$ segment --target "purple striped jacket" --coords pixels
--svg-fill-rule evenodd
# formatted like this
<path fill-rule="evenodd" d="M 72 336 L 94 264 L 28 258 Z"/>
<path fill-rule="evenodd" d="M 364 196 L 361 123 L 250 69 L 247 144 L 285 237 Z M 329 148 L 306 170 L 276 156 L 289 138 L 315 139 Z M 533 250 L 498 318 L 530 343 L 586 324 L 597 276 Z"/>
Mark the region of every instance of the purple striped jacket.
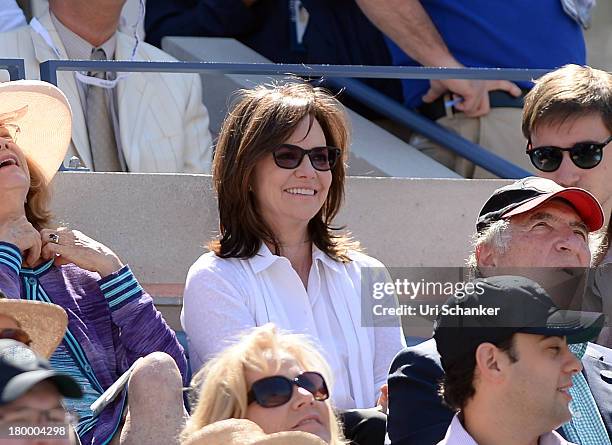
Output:
<path fill-rule="evenodd" d="M 127 265 L 118 271 L 101 279 L 98 274 L 84 270 L 72 264 L 56 267 L 50 261 L 33 269 L 22 269 L 22 257 L 16 245 L 0 242 L 0 289 L 10 298 L 35 299 L 47 299 L 65 309 L 69 317 L 68 332 L 63 341 L 70 351 L 71 336 L 73 349 L 75 339 L 85 356 L 74 360 L 82 364 L 85 372 L 90 372 L 105 390 L 140 357 L 156 351 L 164 351 L 174 358 L 183 378 L 183 385 L 188 386 L 187 363 L 183 348 L 179 343 L 174 332 L 156 309 L 151 298 L 141 287 Z M 100 413 L 96 426 L 81 437 L 82 444 L 107 444 L 112 438 L 120 422 L 126 398 L 126 391 Z"/>

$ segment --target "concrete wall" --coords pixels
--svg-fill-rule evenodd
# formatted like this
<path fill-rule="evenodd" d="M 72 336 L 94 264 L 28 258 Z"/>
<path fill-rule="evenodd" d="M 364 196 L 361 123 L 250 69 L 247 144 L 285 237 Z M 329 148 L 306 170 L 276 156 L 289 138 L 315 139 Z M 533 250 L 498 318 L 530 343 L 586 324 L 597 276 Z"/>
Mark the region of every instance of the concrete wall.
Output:
<path fill-rule="evenodd" d="M 459 175 L 443 166 L 353 111 L 348 110 L 353 132 L 351 154 L 349 161 L 349 174 L 363 176 L 427 177 L 428 178 L 459 178 Z M 168 37 L 163 40 L 163 49 L 180 60 L 191 61 L 257 63 L 270 63 L 270 61 L 234 39 L 222 38 Z M 284 78 L 276 76 L 202 74 L 203 99 L 209 111 L 211 132 L 217 133 L 226 114 L 234 92 L 241 88 L 251 88 L 260 84 Z"/>

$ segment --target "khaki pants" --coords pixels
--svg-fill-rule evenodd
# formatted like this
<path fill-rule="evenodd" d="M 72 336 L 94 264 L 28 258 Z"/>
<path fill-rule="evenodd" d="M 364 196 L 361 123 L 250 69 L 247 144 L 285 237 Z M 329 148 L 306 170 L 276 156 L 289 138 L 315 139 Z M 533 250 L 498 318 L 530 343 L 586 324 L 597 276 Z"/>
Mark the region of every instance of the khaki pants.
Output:
<path fill-rule="evenodd" d="M 509 161 L 531 172 L 535 175 L 536 171 L 525 152 L 526 142 L 521 131 L 521 123 L 522 109 L 516 108 L 492 108 L 487 115 L 477 118 L 471 118 L 459 113 L 451 117 L 446 116 L 438 119 L 437 123 L 473 142 L 478 144 Z M 415 133 L 410 140 L 410 144 L 424 153 L 466 178 L 496 178 L 498 177 L 482 168 L 429 140 Z"/>

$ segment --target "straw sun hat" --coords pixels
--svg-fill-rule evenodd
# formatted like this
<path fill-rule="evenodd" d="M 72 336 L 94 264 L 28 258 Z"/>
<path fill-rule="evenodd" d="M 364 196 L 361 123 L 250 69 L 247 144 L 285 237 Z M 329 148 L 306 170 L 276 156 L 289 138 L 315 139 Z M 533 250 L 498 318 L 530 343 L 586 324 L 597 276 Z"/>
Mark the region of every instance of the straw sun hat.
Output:
<path fill-rule="evenodd" d="M 327 445 L 327 443 L 318 437 L 309 433 L 298 431 L 292 431 L 269 434 L 265 434 L 259 426 L 250 420 L 244 419 L 228 419 L 209 424 L 191 436 L 183 445 Z"/>
<path fill-rule="evenodd" d="M 68 321 L 67 315 L 63 308 L 54 304 L 34 301 L 9 299 L 0 291 L 0 314 L 12 318 L 17 322 L 21 329 L 27 333 L 32 341 L 30 346 L 33 350 L 46 358 L 50 357 L 61 341 L 64 335 Z"/>
<path fill-rule="evenodd" d="M 50 83 L 34 80 L 21 80 L 8 82 L 0 82 L 0 126 L 6 127 L 16 138 L 16 143 L 30 160 L 35 161 L 42 171 L 47 181 L 51 180 L 63 161 L 71 139 L 71 111 L 69 103 L 63 92 Z"/>

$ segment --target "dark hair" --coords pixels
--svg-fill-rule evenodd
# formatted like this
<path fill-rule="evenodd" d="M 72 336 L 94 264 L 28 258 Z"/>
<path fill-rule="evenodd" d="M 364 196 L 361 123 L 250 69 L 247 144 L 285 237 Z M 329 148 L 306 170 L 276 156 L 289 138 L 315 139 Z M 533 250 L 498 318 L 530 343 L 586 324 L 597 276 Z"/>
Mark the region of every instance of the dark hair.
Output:
<path fill-rule="evenodd" d="M 466 354 L 465 359 L 458 362 L 449 367 L 439 384 L 439 388 L 438 392 L 444 403 L 452 409 L 457 411 L 464 408 L 469 399 L 473 397 L 475 393 L 474 380 L 474 373 L 476 365 L 476 359 L 475 357 L 476 349 L 470 354 Z M 499 342 L 491 342 L 500 350 L 507 353 L 512 364 L 518 360 L 518 355 L 514 347 L 514 335 Z"/>
<path fill-rule="evenodd" d="M 612 133 L 612 77 L 609 73 L 586 66 L 572 65 L 566 65 L 561 68 L 546 74 L 536 81 L 534 88 L 525 96 L 522 121 L 522 130 L 525 138 L 529 140 L 536 129 L 543 124 L 561 124 L 567 120 L 594 114 L 599 115 L 607 129 Z"/>
<path fill-rule="evenodd" d="M 280 244 L 272 230 L 259 214 L 253 194 L 249 190 L 253 177 L 255 165 L 276 147 L 286 141 L 305 116 L 310 118 L 310 125 L 316 120 L 322 128 L 328 145 L 342 149 L 342 158 L 331 171 L 332 181 L 326 201 L 320 211 L 308 222 L 308 233 L 311 241 L 326 254 L 337 261 L 348 262 L 347 250 L 358 248 L 346 235 L 334 234 L 331 222 L 338 212 L 344 199 L 345 161 L 348 157 L 349 139 L 348 122 L 343 108 L 339 101 L 324 90 L 305 83 L 288 83 L 271 86 L 259 86 L 251 90 L 242 90 L 238 101 L 226 118 L 221 129 L 213 163 L 213 182 L 217 193 L 220 223 L 220 239 L 211 241 L 208 246 L 218 256 L 224 258 L 251 258 L 257 253 L 263 240 L 273 245 L 276 254 L 280 254 Z"/>

